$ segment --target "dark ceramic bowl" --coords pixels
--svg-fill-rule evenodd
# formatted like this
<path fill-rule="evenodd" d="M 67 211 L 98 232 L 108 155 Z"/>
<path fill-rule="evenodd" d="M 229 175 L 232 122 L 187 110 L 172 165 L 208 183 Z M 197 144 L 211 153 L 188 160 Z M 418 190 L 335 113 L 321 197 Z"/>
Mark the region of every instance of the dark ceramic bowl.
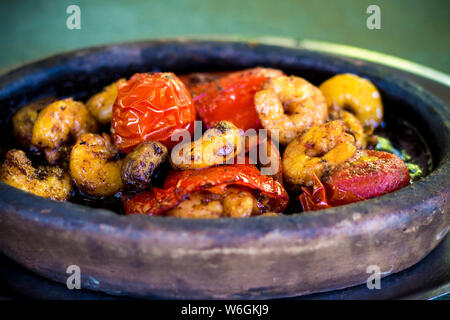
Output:
<path fill-rule="evenodd" d="M 23 66 L 0 76 L 0 118 L 4 150 L 10 133 L 8 119 L 15 110 L 28 101 L 44 95 L 71 96 L 83 100 L 117 78 L 138 72 L 165 70 L 181 73 L 202 70 L 239 69 L 258 65 L 283 69 L 288 73 L 302 76 L 317 84 L 336 73 L 351 72 L 370 78 L 381 91 L 386 108 L 386 117 L 392 121 L 402 119 L 419 129 L 431 150 L 434 164 L 427 176 L 412 185 L 382 197 L 341 207 L 292 216 L 237 219 L 197 220 L 140 216 L 121 216 L 109 210 L 91 208 L 71 203 L 60 203 L 37 197 L 0 183 L 0 236 L 1 252 L 35 272 L 51 279 L 65 283 L 68 276 L 66 270 L 69 265 L 78 265 L 81 270 L 83 288 L 115 294 L 149 297 L 192 298 L 266 298 L 294 296 L 346 287 L 366 282 L 368 265 L 377 265 L 384 276 L 400 271 L 418 262 L 442 240 L 449 230 L 450 112 L 444 104 L 418 86 L 393 76 L 385 67 L 374 67 L 360 61 L 339 58 L 311 51 L 247 43 L 195 41 L 153 41 L 92 48 L 59 55 Z"/>

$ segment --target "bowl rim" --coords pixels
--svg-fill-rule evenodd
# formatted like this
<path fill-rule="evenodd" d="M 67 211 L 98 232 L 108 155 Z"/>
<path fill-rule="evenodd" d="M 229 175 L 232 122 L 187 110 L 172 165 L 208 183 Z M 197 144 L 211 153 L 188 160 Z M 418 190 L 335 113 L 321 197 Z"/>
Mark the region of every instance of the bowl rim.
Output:
<path fill-rule="evenodd" d="M 236 241 L 240 241 L 240 234 L 243 238 L 249 233 L 257 233 L 264 237 L 265 232 L 276 227 L 286 232 L 293 231 L 306 230 L 313 224 L 315 228 L 324 229 L 337 224 L 351 213 L 362 214 L 365 220 L 393 211 L 402 212 L 404 208 L 398 199 L 408 198 L 414 193 L 416 203 L 425 201 L 450 188 L 450 121 L 446 120 L 441 128 L 445 144 L 442 159 L 428 175 L 413 184 L 392 193 L 376 198 L 343 206 L 301 214 L 267 217 L 253 217 L 249 219 L 232 219 L 228 218 L 210 219 L 196 219 L 135 215 L 121 216 L 109 210 L 89 207 L 69 202 L 61 203 L 33 195 L 0 182 L 0 202 L 11 210 L 28 219 L 42 218 L 42 222 L 56 228 L 76 225 L 85 230 L 101 225 L 115 227 L 118 231 L 122 225 L 132 229 L 144 236 L 149 225 L 158 226 L 170 232 L 171 236 L 164 239 L 178 243 L 183 240 L 176 235 L 187 229 L 201 232 L 202 236 L 206 235 L 215 238 L 213 234 L 219 230 L 232 233 Z M 444 103 L 422 88 L 406 79 L 389 74 L 380 74 L 379 70 L 387 70 L 383 65 L 375 66 L 365 65 L 361 67 L 359 59 L 341 57 L 326 53 L 300 48 L 288 48 L 282 46 L 243 41 L 194 40 L 189 38 L 161 39 L 111 44 L 73 50 L 34 61 L 0 73 L 0 99 L 6 87 L 26 75 L 37 71 L 37 80 L 39 80 L 39 68 L 54 63 L 61 63 L 69 59 L 87 54 L 96 54 L 102 52 L 112 52 L 118 48 L 138 49 L 150 46 L 178 45 L 182 46 L 187 44 L 199 47 L 208 45 L 223 46 L 239 46 L 245 50 L 280 50 L 291 54 L 302 53 L 308 56 L 314 55 L 316 59 L 337 61 L 341 67 L 360 71 L 364 76 L 378 80 L 402 90 L 411 92 L 413 98 L 418 98 L 442 119 L 450 119 L 450 111 Z M 116 236 L 125 237 L 130 234 L 127 232 Z M 421 96 L 417 96 L 415 92 L 420 92 Z"/>

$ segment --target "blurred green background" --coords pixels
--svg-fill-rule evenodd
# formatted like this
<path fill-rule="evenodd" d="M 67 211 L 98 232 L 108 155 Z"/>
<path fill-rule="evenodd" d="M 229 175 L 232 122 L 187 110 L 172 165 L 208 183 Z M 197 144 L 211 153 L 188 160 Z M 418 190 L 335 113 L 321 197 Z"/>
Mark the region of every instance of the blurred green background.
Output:
<path fill-rule="evenodd" d="M 82 47 L 116 42 L 189 35 L 227 34 L 247 37 L 276 36 L 325 41 L 361 47 L 405 58 L 450 74 L 450 18 L 450 0 L 438 0 L 302 0 L 230 0 L 226 1 L 202 0 L 151 1 L 113 0 L 83 1 L 71 0 L 0 1 L 0 21 L 1 31 L 0 69 L 28 60 L 59 52 Z M 81 9 L 81 30 L 68 30 L 66 26 L 66 7 L 76 3 Z M 381 30 L 370 30 L 366 28 L 367 8 L 371 3 L 381 7 Z"/>

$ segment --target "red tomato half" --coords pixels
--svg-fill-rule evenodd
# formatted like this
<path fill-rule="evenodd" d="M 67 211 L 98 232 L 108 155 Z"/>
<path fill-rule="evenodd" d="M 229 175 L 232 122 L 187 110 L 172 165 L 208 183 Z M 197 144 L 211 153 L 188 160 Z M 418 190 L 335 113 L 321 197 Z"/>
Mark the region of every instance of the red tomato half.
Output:
<path fill-rule="evenodd" d="M 343 164 L 326 180 L 323 183 L 317 178 L 315 184 L 313 191 L 307 188 L 303 188 L 303 192 L 299 197 L 304 210 L 315 210 L 342 205 L 380 196 L 394 191 L 406 186 L 410 183 L 410 177 L 409 172 L 404 162 L 394 154 L 378 151 L 369 150 L 359 152 L 357 156 L 352 160 Z"/>
<path fill-rule="evenodd" d="M 193 122 L 195 118 L 195 109 L 190 94 L 181 81 L 172 73 L 137 73 L 118 88 L 118 95 L 113 108 L 113 115 L 111 132 L 115 144 L 124 152 L 130 152 L 135 146 L 144 141 L 153 140 L 161 142 L 170 148 L 176 143 L 169 139 L 176 129 L 193 129 Z"/>
<path fill-rule="evenodd" d="M 212 81 L 192 86 L 190 89 L 198 116 L 205 124 L 207 128 L 215 126 L 218 122 L 223 120 L 231 122 L 238 127 L 244 130 L 252 128 L 257 129 L 262 128 L 254 106 L 254 96 L 257 91 L 261 90 L 264 82 L 269 78 L 284 75 L 281 71 L 273 69 L 261 68 L 255 68 L 229 74 Z"/>

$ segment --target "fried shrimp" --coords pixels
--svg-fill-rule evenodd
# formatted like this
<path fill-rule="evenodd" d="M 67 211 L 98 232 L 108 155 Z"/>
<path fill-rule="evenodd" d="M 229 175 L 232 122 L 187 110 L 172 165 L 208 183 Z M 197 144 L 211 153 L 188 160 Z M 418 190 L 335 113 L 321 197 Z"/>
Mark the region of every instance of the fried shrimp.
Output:
<path fill-rule="evenodd" d="M 186 218 L 199 218 L 242 217 L 247 217 L 260 214 L 260 209 L 258 206 L 258 202 L 256 199 L 250 192 L 235 188 L 228 188 L 225 194 L 221 195 L 209 192 L 197 192 L 191 195 L 177 206 L 167 212 L 167 216 L 181 217 Z"/>
<path fill-rule="evenodd" d="M 224 214 L 229 217 L 233 217 L 237 218 L 242 217 L 248 217 L 252 215 L 256 215 L 260 213 L 257 200 L 251 193 L 247 191 L 234 188 L 229 188 L 226 193 L 222 201 Z"/>
<path fill-rule="evenodd" d="M 167 216 L 187 218 L 221 218 L 223 211 L 223 207 L 219 196 L 213 194 L 202 192 L 198 192 L 191 195 L 186 199 L 179 204 L 174 208 L 166 212 Z"/>
<path fill-rule="evenodd" d="M 343 110 L 340 112 L 340 120 L 341 118 L 346 128 L 346 132 L 352 134 L 355 139 L 355 146 L 359 149 L 365 149 L 367 145 L 368 136 L 363 127 L 362 123 L 351 113 Z"/>
<path fill-rule="evenodd" d="M 136 188 L 138 191 L 150 187 L 151 182 L 151 178 L 154 172 L 167 158 L 168 154 L 168 150 L 162 143 L 154 141 L 145 141 L 140 144 L 130 153 L 125 158 L 121 170 L 121 177 L 124 184 Z"/>
<path fill-rule="evenodd" d="M 281 155 L 278 147 L 273 140 L 265 135 L 259 134 L 261 135 L 248 135 L 244 136 L 245 142 L 246 154 L 242 153 L 238 156 L 248 158 L 250 162 L 255 164 L 259 167 L 262 174 L 272 177 L 275 180 L 282 183 L 282 172 Z M 241 163 L 241 158 L 239 158 L 238 163 Z"/>
<path fill-rule="evenodd" d="M 324 97 L 319 89 L 304 79 L 296 76 L 283 76 L 270 79 L 264 84 L 263 89 L 257 92 L 254 97 L 255 105 L 256 110 L 263 127 L 271 132 L 274 138 L 275 130 L 278 130 L 278 139 L 281 144 L 286 145 L 297 136 L 303 133 L 311 127 L 317 125 L 324 123 L 327 117 L 327 106 Z"/>
<path fill-rule="evenodd" d="M 179 147 L 175 147 L 172 151 L 170 160 L 173 167 L 180 170 L 207 168 L 215 165 L 227 163 L 228 160 L 232 159 L 242 151 L 243 147 L 243 139 L 242 132 L 234 125 L 230 122 L 224 121 L 220 121 L 216 126 L 208 130 L 203 134 L 202 138 L 195 141 L 184 144 Z"/>
<path fill-rule="evenodd" d="M 300 137 L 298 137 L 287 146 L 283 155 L 283 176 L 287 184 L 301 186 L 312 186 L 314 181 L 314 173 L 319 179 L 336 166 L 353 156 L 356 150 L 355 143 L 355 138 L 351 135 L 345 132 L 346 128 L 342 120 L 336 120 L 317 126 L 313 127 Z"/>
<path fill-rule="evenodd" d="M 339 74 L 329 79 L 320 85 L 320 89 L 325 97 L 329 112 L 341 109 L 348 109 L 354 113 L 360 122 L 366 127 L 376 127 L 382 122 L 383 116 L 383 107 L 380 94 L 376 87 L 368 80 L 352 74 Z"/>
<path fill-rule="evenodd" d="M 115 194 L 122 189 L 123 185 L 121 178 L 121 168 L 123 160 L 117 160 L 118 151 L 112 143 L 109 135 L 105 133 L 101 135 L 89 133 L 80 136 L 72 149 L 70 156 L 70 161 L 69 166 L 71 175 L 79 188 L 87 194 L 95 196 L 106 196 Z"/>
<path fill-rule="evenodd" d="M 86 107 L 98 122 L 100 124 L 106 124 L 111 122 L 112 118 L 112 111 L 114 103 L 117 97 L 118 87 L 121 84 L 126 82 L 126 79 L 122 78 L 106 87 L 100 92 L 92 96 L 86 103 Z"/>
<path fill-rule="evenodd" d="M 32 149 L 34 151 L 38 151 L 32 145 L 32 133 L 34 124 L 38 116 L 39 112 L 43 109 L 48 105 L 56 100 L 56 98 L 50 97 L 46 97 L 34 101 L 22 107 L 13 115 L 12 120 L 12 124 L 13 134 L 19 144 L 26 148 Z"/>
<path fill-rule="evenodd" d="M 53 163 L 57 161 L 60 155 L 58 151 L 61 147 L 69 142 L 71 138 L 74 139 L 85 133 L 97 131 L 97 126 L 96 122 L 83 103 L 75 101 L 70 98 L 57 101 L 45 107 L 39 114 L 33 127 L 32 136 L 32 144 L 39 148 L 44 150 L 48 163 Z"/>
<path fill-rule="evenodd" d="M 70 196 L 71 188 L 71 178 L 64 170 L 58 167 L 48 166 L 41 166 L 34 168 L 31 162 L 23 151 L 14 149 L 8 151 L 0 170 L 0 181 L 12 186 L 39 196 L 48 198 L 59 201 L 64 201 Z"/>

